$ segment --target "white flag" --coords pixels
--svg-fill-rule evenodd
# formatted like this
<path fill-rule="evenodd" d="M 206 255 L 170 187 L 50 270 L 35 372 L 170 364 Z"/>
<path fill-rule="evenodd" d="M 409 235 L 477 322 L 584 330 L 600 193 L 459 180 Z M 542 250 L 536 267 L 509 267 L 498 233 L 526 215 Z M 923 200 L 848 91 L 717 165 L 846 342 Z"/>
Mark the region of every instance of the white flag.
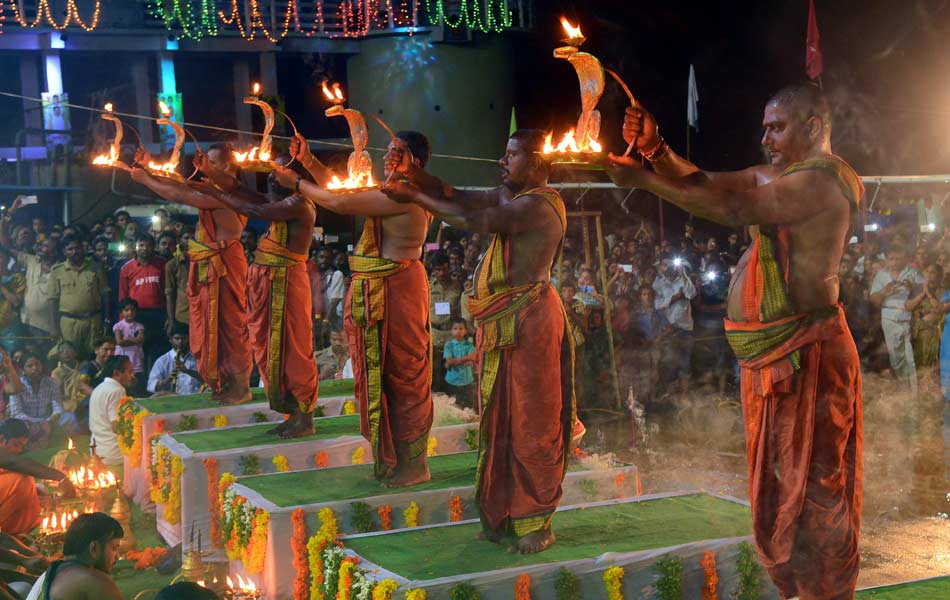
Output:
<path fill-rule="evenodd" d="M 696 83 L 694 66 L 691 63 L 689 72 L 688 91 L 687 120 L 689 125 L 698 131 L 698 107 L 699 97 Z"/>

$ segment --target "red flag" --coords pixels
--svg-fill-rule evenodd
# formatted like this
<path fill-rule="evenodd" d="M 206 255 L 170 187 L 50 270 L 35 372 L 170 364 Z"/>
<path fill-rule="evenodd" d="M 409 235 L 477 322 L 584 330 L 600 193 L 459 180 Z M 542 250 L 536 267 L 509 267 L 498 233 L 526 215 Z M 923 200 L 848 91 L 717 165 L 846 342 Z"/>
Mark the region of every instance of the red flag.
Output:
<path fill-rule="evenodd" d="M 820 76 L 823 70 L 823 60 L 820 48 L 820 36 L 815 13 L 814 0 L 809 0 L 809 11 L 806 46 L 806 72 L 809 78 L 813 80 Z"/>

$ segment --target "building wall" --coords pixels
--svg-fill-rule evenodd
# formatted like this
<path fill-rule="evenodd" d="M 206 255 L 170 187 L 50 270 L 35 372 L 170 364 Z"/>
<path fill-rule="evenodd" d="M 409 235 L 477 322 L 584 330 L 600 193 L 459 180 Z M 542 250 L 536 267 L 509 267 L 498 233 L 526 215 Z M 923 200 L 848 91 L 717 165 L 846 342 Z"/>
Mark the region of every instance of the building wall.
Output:
<path fill-rule="evenodd" d="M 435 153 L 492 159 L 491 163 L 437 158 L 430 163 L 432 172 L 460 185 L 494 185 L 500 182 L 496 160 L 503 152 L 508 134 L 512 105 L 513 73 L 508 39 L 503 35 L 476 36 L 473 42 L 462 44 L 432 43 L 428 34 L 405 36 L 362 40 L 360 53 L 351 57 L 347 62 L 348 91 L 351 107 L 378 115 L 394 130 L 409 129 L 417 130 L 428 136 Z M 371 146 L 382 147 L 389 141 L 383 129 L 368 118 Z"/>

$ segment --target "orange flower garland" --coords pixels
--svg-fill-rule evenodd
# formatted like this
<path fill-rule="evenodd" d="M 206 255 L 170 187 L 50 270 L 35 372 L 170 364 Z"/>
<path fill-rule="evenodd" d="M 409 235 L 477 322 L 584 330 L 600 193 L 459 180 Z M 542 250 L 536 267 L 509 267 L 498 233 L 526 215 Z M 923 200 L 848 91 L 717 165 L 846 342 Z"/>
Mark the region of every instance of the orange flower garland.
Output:
<path fill-rule="evenodd" d="M 144 420 L 150 413 L 144 409 L 136 411 L 135 401 L 129 396 L 121 398 L 118 410 L 118 443 L 121 453 L 129 458 L 130 465 L 135 468 L 141 466 L 142 456 L 142 433 Z"/>
<path fill-rule="evenodd" d="M 457 522 L 462 520 L 463 509 L 462 504 L 461 498 L 458 496 L 453 496 L 449 502 L 450 522 Z"/>
<path fill-rule="evenodd" d="M 380 518 L 380 530 L 392 530 L 392 505 L 382 505 L 378 507 L 377 511 Z"/>
<path fill-rule="evenodd" d="M 706 551 L 701 560 L 701 564 L 704 576 L 704 584 L 702 590 L 702 600 L 718 600 L 717 586 L 719 578 L 718 578 L 715 553 L 711 551 Z"/>
<path fill-rule="evenodd" d="M 317 468 L 326 468 L 329 462 L 329 458 L 327 452 L 321 451 L 316 454 L 315 459 L 315 464 Z"/>
<path fill-rule="evenodd" d="M 624 495 L 625 475 L 621 470 L 614 479 L 614 486 L 617 492 L 617 497 L 621 499 Z"/>
<path fill-rule="evenodd" d="M 157 564 L 167 555 L 168 549 L 163 547 L 150 547 L 141 551 L 131 550 L 126 553 L 127 560 L 134 561 L 134 570 L 142 570 L 150 568 Z"/>
<path fill-rule="evenodd" d="M 336 600 L 352 600 L 353 571 L 358 563 L 358 559 L 354 557 L 345 557 L 340 564 Z"/>
<path fill-rule="evenodd" d="M 255 575 L 260 574 L 263 570 L 267 543 L 269 524 L 269 513 L 262 509 L 257 509 L 255 513 L 252 532 L 244 551 L 243 561 L 246 572 L 250 575 Z"/>
<path fill-rule="evenodd" d="M 521 574 L 517 579 L 515 587 L 515 600 L 531 600 L 530 588 L 531 582 L 531 577 L 527 574 Z"/>
<path fill-rule="evenodd" d="M 297 508 L 292 514 L 293 533 L 291 542 L 293 557 L 293 562 L 296 573 L 294 584 L 294 593 L 293 600 L 310 600 L 310 572 L 307 548 L 307 530 L 304 510 Z"/>
<path fill-rule="evenodd" d="M 220 547 L 221 542 L 220 538 L 221 534 L 220 527 L 220 512 L 218 486 L 219 477 L 218 472 L 218 460 L 212 457 L 203 460 L 207 479 L 207 490 L 210 520 L 210 526 L 211 542 L 214 547 Z"/>

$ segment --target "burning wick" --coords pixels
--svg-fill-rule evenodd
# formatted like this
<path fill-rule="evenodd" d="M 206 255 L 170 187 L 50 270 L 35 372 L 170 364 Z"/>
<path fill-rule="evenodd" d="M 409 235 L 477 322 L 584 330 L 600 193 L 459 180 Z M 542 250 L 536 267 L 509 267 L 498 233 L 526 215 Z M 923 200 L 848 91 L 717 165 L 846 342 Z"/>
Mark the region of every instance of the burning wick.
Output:
<path fill-rule="evenodd" d="M 255 82 L 252 87 L 252 95 L 256 97 L 260 95 L 261 87 L 259 82 Z"/>
<path fill-rule="evenodd" d="M 324 94 L 329 101 L 335 104 L 341 104 L 344 102 L 345 98 L 343 94 L 339 83 L 334 83 L 331 90 L 327 85 L 325 80 L 322 85 L 322 89 Z"/>
<path fill-rule="evenodd" d="M 560 21 L 565 32 L 569 40 L 583 39 L 583 35 L 579 26 L 573 26 L 566 18 L 562 16 Z"/>
<path fill-rule="evenodd" d="M 159 110 L 163 117 L 168 118 L 171 116 L 171 111 L 167 104 L 162 101 L 159 101 Z"/>
<path fill-rule="evenodd" d="M 104 108 L 106 112 L 112 113 L 113 111 L 113 103 L 109 102 L 105 104 Z"/>

